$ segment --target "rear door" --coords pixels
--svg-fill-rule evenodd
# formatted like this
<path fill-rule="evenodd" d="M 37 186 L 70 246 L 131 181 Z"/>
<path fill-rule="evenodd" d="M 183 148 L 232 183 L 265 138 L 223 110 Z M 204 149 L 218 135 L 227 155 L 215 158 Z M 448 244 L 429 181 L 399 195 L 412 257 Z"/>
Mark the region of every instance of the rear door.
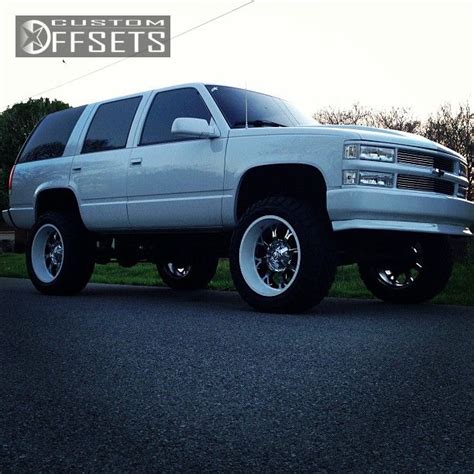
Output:
<path fill-rule="evenodd" d="M 134 136 L 130 131 L 135 126 L 134 119 L 139 111 L 142 96 L 134 96 L 99 104 L 93 114 L 91 121 L 84 131 L 80 149 L 75 157 L 72 165 L 70 182 L 78 197 L 82 217 L 87 227 L 93 230 L 100 230 L 125 229 L 129 227 L 126 199 L 126 185 L 128 165 L 131 151 L 129 143 L 129 136 Z"/>
<path fill-rule="evenodd" d="M 221 212 L 222 202 L 226 138 L 186 138 L 171 134 L 171 129 L 174 119 L 181 117 L 201 118 L 216 126 L 213 117 L 199 91 L 193 87 L 186 87 L 156 93 L 146 114 L 143 126 L 138 131 L 138 144 L 132 151 L 128 173 L 128 213 L 132 228 L 151 229 L 209 228 L 222 226 Z"/>
<path fill-rule="evenodd" d="M 77 124 L 81 120 L 86 106 L 71 108 L 50 114 L 43 118 L 37 125 L 22 148 L 16 164 L 16 170 L 13 175 L 13 181 L 12 192 L 10 196 L 10 213 L 16 226 L 23 228 L 30 228 L 35 220 L 35 199 L 39 192 L 49 188 L 67 188 L 69 179 L 69 172 L 75 151 L 75 142 L 71 137 Z"/>

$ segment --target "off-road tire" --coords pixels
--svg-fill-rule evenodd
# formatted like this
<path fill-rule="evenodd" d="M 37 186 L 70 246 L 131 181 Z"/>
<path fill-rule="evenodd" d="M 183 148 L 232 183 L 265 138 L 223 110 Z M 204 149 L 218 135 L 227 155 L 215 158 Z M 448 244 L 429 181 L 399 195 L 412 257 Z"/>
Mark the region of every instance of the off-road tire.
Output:
<path fill-rule="evenodd" d="M 90 235 L 78 217 L 73 213 L 48 212 L 41 216 L 28 234 L 28 240 L 26 252 L 26 261 L 28 274 L 35 288 L 42 293 L 50 295 L 69 295 L 78 293 L 87 285 L 93 272 L 94 266 L 93 244 Z M 50 224 L 56 227 L 59 231 L 63 241 L 64 253 L 61 268 L 53 280 L 49 282 L 42 281 L 35 272 L 32 260 L 32 246 L 36 234 L 45 224 Z"/>
<path fill-rule="evenodd" d="M 164 283 L 169 287 L 176 290 L 195 290 L 207 288 L 210 282 L 215 275 L 218 264 L 218 258 L 211 256 L 204 256 L 204 257 L 192 259 L 194 260 L 188 264 L 190 265 L 189 271 L 186 276 L 175 276 L 170 270 L 167 263 L 157 265 L 157 269 L 160 276 Z"/>
<path fill-rule="evenodd" d="M 453 265 L 453 258 L 449 238 L 444 236 L 425 235 L 416 240 L 422 250 L 422 259 L 423 267 L 413 283 L 410 286 L 398 288 L 389 285 L 383 281 L 379 274 L 381 266 L 375 263 L 359 263 L 359 273 L 366 287 L 374 296 L 386 302 L 400 304 L 415 304 L 424 302 L 433 298 L 441 292 L 446 286 L 451 276 Z"/>
<path fill-rule="evenodd" d="M 314 208 L 304 201 L 299 200 L 292 197 L 282 197 L 277 196 L 266 198 L 255 203 L 247 209 L 241 218 L 232 236 L 230 250 L 230 269 L 234 283 L 241 297 L 251 306 L 259 311 L 281 313 L 298 313 L 309 309 L 320 302 L 328 293 L 334 280 L 336 270 L 335 253 L 332 243 L 330 225 L 326 218 L 317 214 Z M 241 245 L 246 231 L 265 216 L 275 216 L 284 220 L 293 227 L 299 241 L 300 251 L 300 259 L 299 268 L 288 286 L 282 293 L 271 296 L 266 296 L 258 293 L 248 284 L 242 272 L 240 256 Z"/>

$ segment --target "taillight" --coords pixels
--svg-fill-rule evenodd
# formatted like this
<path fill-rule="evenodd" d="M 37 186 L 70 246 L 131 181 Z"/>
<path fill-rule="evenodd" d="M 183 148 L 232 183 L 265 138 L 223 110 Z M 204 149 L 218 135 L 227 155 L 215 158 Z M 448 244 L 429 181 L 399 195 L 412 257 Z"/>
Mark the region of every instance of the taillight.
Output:
<path fill-rule="evenodd" d="M 13 177 L 15 169 L 15 165 L 14 164 L 10 172 L 8 184 L 8 190 L 10 194 L 12 190 Z"/>

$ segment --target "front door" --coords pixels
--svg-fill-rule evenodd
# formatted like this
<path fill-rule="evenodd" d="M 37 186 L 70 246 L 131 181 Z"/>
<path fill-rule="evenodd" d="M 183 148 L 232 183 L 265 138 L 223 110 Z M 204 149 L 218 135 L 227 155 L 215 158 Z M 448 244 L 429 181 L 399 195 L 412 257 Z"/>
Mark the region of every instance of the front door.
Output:
<path fill-rule="evenodd" d="M 197 89 L 189 87 L 156 93 L 150 107 L 141 132 L 138 145 L 132 151 L 129 161 L 127 189 L 128 199 L 128 213 L 131 227 L 145 229 L 213 228 L 222 226 L 221 210 L 223 189 L 225 148 L 226 138 L 202 139 L 177 137 L 170 132 L 174 120 L 179 117 L 188 117 L 201 118 L 211 122 L 212 116 Z"/>

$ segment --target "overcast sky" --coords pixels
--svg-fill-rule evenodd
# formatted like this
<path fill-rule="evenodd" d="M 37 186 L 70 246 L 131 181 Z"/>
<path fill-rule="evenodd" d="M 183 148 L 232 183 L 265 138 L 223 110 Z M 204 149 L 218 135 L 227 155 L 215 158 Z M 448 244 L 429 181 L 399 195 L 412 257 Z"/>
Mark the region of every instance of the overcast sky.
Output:
<path fill-rule="evenodd" d="M 326 106 L 346 107 L 355 102 L 374 107 L 407 106 L 422 117 L 438 108 L 439 104 L 472 101 L 473 86 L 473 9 L 471 1 L 347 1 L 283 1 L 257 0 L 251 4 L 223 18 L 172 41 L 170 58 L 133 58 L 43 94 L 76 105 L 178 83 L 200 81 L 241 86 L 284 97 L 296 103 L 309 113 Z M 63 83 L 115 61 L 111 59 L 69 58 L 65 64 L 58 58 L 15 58 L 14 16 L 42 14 L 87 15 L 171 15 L 171 28 L 174 35 L 247 2 L 231 0 L 209 1 L 148 1 L 86 0 L 61 2 L 10 0 L 2 0 L 0 4 L 0 109 Z"/>

